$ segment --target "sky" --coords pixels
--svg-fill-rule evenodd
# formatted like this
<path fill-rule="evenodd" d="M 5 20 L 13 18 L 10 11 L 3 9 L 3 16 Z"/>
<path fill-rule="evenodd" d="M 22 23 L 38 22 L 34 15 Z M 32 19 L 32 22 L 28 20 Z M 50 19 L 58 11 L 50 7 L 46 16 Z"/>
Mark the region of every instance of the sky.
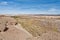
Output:
<path fill-rule="evenodd" d="M 12 15 L 17 14 L 60 14 L 60 0 L 0 0 L 0 14 L 14 14 Z"/>

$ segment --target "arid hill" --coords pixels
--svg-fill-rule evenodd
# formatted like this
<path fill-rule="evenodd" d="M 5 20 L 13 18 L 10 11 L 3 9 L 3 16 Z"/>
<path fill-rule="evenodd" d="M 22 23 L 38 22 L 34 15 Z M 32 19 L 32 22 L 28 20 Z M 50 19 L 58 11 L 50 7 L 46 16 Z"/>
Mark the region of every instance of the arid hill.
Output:
<path fill-rule="evenodd" d="M 22 26 L 18 23 L 17 22 L 14 18 L 8 17 L 0 17 L 0 40 L 26 40 L 30 37 L 32 37 L 32 35 L 26 31 L 26 30 L 22 28 Z"/>
<path fill-rule="evenodd" d="M 60 40 L 60 16 L 41 16 L 31 15 L 33 16 L 29 15 L 21 15 L 19 16 L 0 16 L 0 40 Z"/>
<path fill-rule="evenodd" d="M 15 19 L 17 20 L 17 22 L 19 22 L 25 30 L 26 29 L 31 34 L 34 36 L 32 39 L 29 39 L 29 40 L 45 40 L 45 38 L 46 38 L 46 40 L 50 40 L 51 39 L 51 40 L 57 40 L 57 39 L 60 40 L 59 38 L 60 38 L 60 16 L 28 16 L 28 15 L 26 15 L 24 16 L 24 15 L 23 16 L 14 16 Z M 46 36 L 49 36 L 49 38 L 47 37 Z M 42 38 L 42 39 L 39 38 Z M 47 34 L 49 34 L 47 35 Z M 37 38 L 35 39 L 35 38 Z M 51 33 L 51 34 L 50 33 Z M 46 35 L 45 35 L 46 34 Z M 54 34 L 54 35 L 53 35 Z M 56 35 L 55 34 L 56 34 Z M 51 36 L 52 35 L 52 36 Z M 59 35 L 59 36 L 58 35 Z M 44 37 L 45 36 L 45 37 Z M 52 38 L 51 38 L 52 37 Z M 56 39 L 55 39 L 56 38 Z"/>

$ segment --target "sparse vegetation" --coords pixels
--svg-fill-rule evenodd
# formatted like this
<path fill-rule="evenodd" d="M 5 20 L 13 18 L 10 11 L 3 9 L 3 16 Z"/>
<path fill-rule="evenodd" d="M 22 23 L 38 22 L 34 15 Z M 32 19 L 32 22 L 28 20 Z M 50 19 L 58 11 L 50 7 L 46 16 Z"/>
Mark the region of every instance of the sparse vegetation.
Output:
<path fill-rule="evenodd" d="M 57 20 L 59 20 L 60 20 L 59 18 L 60 18 L 58 15 L 57 17 L 51 16 L 36 16 L 38 17 L 32 16 L 18 16 L 14 17 L 22 26 L 24 28 L 30 33 L 34 36 L 37 37 L 35 36 L 39 36 L 43 34 L 44 33 L 48 32 L 49 31 L 58 32 L 58 30 L 57 25 L 58 27 Z M 59 21 L 59 22 L 60 22 L 60 21 Z"/>

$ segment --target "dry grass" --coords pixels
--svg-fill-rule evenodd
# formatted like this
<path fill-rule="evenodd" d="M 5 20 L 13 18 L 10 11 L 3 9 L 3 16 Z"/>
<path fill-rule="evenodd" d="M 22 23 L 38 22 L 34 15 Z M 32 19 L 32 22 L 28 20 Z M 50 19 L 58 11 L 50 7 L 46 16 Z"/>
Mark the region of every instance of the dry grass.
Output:
<path fill-rule="evenodd" d="M 16 16 L 14 17 L 23 27 L 24 28 L 35 37 L 38 36 L 40 36 L 44 33 L 49 32 L 47 31 L 59 32 L 60 30 L 58 30 L 60 27 L 59 28 L 60 22 L 60 16 Z"/>

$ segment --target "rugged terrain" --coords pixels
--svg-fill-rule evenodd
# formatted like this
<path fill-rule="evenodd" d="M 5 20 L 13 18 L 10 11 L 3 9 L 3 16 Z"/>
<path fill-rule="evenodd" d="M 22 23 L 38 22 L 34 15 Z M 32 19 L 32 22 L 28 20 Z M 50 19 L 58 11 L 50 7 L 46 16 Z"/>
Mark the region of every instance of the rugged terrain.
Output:
<path fill-rule="evenodd" d="M 60 16 L 45 16 L 47 15 L 44 16 L 39 15 L 41 16 L 38 15 L 26 15 L 12 16 L 6 16 L 2 15 L 4 16 L 0 16 L 0 40 L 60 40 Z"/>
<path fill-rule="evenodd" d="M 29 15 L 24 15 L 22 16 L 16 16 L 14 17 L 17 21 L 18 22 L 22 25 L 22 27 L 28 31 L 29 33 L 33 35 L 33 38 L 29 39 L 30 40 L 60 40 L 59 37 L 60 39 L 59 35 L 60 37 L 60 16 L 41 16 L 31 15 L 33 16 Z"/>

